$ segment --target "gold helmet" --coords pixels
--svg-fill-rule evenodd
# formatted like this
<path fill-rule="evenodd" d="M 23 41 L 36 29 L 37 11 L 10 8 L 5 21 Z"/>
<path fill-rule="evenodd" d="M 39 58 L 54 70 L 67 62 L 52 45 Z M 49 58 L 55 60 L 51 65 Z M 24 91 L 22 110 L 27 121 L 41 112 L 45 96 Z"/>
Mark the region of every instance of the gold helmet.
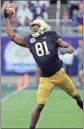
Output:
<path fill-rule="evenodd" d="M 46 22 L 45 22 L 41 19 L 37 19 L 35 20 L 31 23 L 30 24 L 30 33 L 33 37 L 37 37 L 42 34 L 46 31 L 48 30 L 48 26 Z M 38 25 L 38 28 L 36 32 L 34 31 L 33 27 L 34 25 Z"/>

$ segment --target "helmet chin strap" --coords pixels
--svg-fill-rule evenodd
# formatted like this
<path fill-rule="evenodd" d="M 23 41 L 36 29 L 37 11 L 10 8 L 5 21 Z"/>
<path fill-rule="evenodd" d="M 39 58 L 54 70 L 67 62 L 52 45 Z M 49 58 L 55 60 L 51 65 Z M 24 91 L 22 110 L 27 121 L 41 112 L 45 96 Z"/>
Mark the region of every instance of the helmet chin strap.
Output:
<path fill-rule="evenodd" d="M 34 33 L 36 34 L 32 34 L 31 33 L 32 37 L 37 37 L 41 34 L 38 33 Z"/>
<path fill-rule="evenodd" d="M 45 32 L 43 31 L 39 32 L 37 32 L 33 34 L 31 34 L 33 38 L 34 37 L 38 37 L 38 36 L 43 34 Z"/>

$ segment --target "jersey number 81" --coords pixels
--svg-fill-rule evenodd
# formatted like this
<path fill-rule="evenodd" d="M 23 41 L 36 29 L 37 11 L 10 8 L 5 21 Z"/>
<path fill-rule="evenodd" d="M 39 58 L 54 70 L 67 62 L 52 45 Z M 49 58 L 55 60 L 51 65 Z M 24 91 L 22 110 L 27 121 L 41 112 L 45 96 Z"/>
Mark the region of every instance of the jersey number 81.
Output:
<path fill-rule="evenodd" d="M 36 52 L 39 57 L 42 56 L 50 54 L 50 53 L 48 49 L 48 47 L 46 41 L 42 42 L 44 43 L 39 42 L 35 44 Z"/>

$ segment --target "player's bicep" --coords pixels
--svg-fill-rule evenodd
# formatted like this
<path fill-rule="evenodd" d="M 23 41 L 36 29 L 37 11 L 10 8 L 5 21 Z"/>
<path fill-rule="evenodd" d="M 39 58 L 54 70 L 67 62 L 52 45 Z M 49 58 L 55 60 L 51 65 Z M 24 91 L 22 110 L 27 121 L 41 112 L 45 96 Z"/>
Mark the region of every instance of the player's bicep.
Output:
<path fill-rule="evenodd" d="M 20 35 L 16 34 L 15 35 L 13 39 L 13 40 L 17 45 L 28 48 L 28 44 Z"/>
<path fill-rule="evenodd" d="M 66 48 L 70 46 L 70 44 L 62 40 L 62 38 L 58 38 L 57 41 L 58 45 L 61 47 Z"/>

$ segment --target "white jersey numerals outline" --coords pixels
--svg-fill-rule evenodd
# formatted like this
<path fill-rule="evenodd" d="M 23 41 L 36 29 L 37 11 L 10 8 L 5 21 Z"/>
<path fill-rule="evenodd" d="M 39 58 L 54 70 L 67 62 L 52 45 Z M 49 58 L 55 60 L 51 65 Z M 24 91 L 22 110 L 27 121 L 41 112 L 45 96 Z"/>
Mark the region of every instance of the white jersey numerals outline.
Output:
<path fill-rule="evenodd" d="M 45 40 L 43 43 L 39 42 L 35 44 L 36 52 L 39 57 L 42 56 L 50 54 L 50 53 L 48 49 L 47 42 Z"/>

